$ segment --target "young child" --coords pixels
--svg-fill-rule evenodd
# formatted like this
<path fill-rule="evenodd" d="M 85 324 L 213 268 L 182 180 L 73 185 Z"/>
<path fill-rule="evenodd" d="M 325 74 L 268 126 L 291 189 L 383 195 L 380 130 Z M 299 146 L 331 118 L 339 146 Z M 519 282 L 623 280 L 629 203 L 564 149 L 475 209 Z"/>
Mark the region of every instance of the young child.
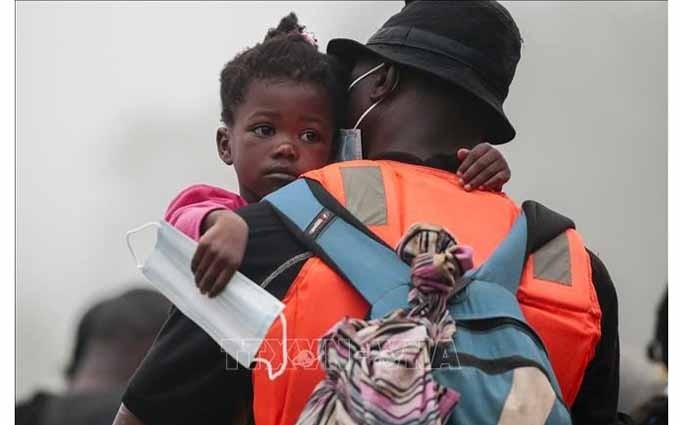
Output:
<path fill-rule="evenodd" d="M 277 28 L 269 30 L 263 42 L 240 53 L 225 66 L 221 73 L 222 122 L 226 125 L 217 130 L 217 144 L 219 156 L 225 164 L 234 166 L 238 178 L 239 194 L 206 185 L 194 185 L 182 191 L 171 203 L 164 219 L 199 243 L 192 262 L 197 288 L 212 297 L 220 293 L 239 266 L 244 253 L 248 230 L 244 221 L 231 211 L 261 198 L 292 181 L 305 172 L 323 167 L 332 161 L 335 151 L 336 132 L 342 121 L 347 90 L 346 74 L 334 58 L 318 52 L 315 38 L 300 25 L 292 12 L 281 20 Z M 457 154 L 462 163 L 458 173 L 467 191 L 483 186 L 499 191 L 510 175 L 507 164 L 499 151 L 487 144 L 480 144 L 470 151 L 462 149 Z"/>

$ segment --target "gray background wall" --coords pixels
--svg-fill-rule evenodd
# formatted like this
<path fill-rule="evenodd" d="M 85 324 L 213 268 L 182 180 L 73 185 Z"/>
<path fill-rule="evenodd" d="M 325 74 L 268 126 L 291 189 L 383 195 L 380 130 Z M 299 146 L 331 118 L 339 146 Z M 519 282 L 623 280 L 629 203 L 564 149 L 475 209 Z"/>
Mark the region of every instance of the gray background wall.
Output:
<path fill-rule="evenodd" d="M 402 6 L 400 2 L 349 2 L 125 3 L 17 2 L 17 163 L 17 352 L 16 394 L 21 398 L 40 387 L 58 388 L 72 342 L 74 325 L 85 308 L 100 297 L 118 292 L 140 281 L 123 241 L 125 230 L 161 216 L 169 200 L 182 187 L 199 181 L 236 189 L 234 174 L 217 159 L 213 139 L 219 116 L 218 76 L 222 65 L 243 47 L 253 44 L 286 13 L 293 9 L 324 45 L 333 37 L 344 36 L 364 40 Z M 516 199 L 534 198 L 572 217 L 589 245 L 606 262 L 619 291 L 621 343 L 640 354 L 652 333 L 654 308 L 665 287 L 667 276 L 667 3 L 655 2 L 504 2 L 515 18 L 525 39 L 523 54 L 506 108 L 519 133 L 514 142 L 502 148 L 512 166 L 513 178 L 505 190 Z"/>

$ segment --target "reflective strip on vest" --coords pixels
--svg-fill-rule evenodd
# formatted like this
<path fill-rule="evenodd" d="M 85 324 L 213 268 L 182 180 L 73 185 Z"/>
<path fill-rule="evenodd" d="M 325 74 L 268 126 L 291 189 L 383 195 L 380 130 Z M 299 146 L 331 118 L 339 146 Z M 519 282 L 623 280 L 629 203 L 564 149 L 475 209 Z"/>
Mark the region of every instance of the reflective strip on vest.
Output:
<path fill-rule="evenodd" d="M 345 193 L 346 202 L 345 208 L 365 225 L 382 225 L 387 224 L 387 208 L 385 198 L 385 192 L 382 175 L 380 168 L 375 166 L 362 166 L 358 167 L 340 167 Z"/>
<path fill-rule="evenodd" d="M 571 263 L 569 249 L 569 243 L 566 233 L 562 233 L 547 243 L 533 254 L 534 268 L 534 277 L 539 279 L 546 280 L 571 286 Z"/>

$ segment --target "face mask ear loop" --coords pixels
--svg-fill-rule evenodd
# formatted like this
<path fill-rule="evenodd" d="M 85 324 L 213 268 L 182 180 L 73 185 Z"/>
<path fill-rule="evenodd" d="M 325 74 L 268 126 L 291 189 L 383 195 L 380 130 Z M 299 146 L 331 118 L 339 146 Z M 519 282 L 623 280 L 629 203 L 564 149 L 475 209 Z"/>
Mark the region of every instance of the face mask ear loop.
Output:
<path fill-rule="evenodd" d="M 384 98 L 382 98 L 372 105 L 360 116 L 355 125 L 352 129 L 357 130 L 360 124 L 370 111 L 380 104 Z M 385 63 L 383 63 L 378 66 L 370 70 L 366 73 L 359 77 L 350 85 L 350 89 L 354 85 L 367 75 L 373 72 L 381 67 L 385 65 Z M 397 75 L 395 83 L 389 93 L 393 93 L 396 89 L 400 80 L 400 74 L 397 68 Z"/>
<path fill-rule="evenodd" d="M 356 130 L 362 121 L 367 115 L 373 109 L 380 104 L 383 99 L 380 99 L 372 105 L 360 116 L 355 125 L 355 126 L 351 129 Z"/>
<path fill-rule="evenodd" d="M 285 316 L 283 312 L 278 315 L 281 321 L 283 338 L 282 343 L 283 359 L 282 364 L 279 370 L 273 373 L 273 368 L 271 362 L 265 359 L 259 359 L 257 358 L 253 359 L 253 362 L 262 363 L 266 365 L 269 379 L 273 381 L 279 377 L 285 372 L 287 365 L 288 358 L 287 343 L 287 324 Z"/>
<path fill-rule="evenodd" d="M 135 262 L 137 268 L 140 269 L 143 267 L 143 264 L 139 262 L 138 258 L 132 246 L 131 241 L 131 236 L 147 228 L 152 226 L 156 227 L 160 229 L 161 227 L 160 223 L 156 222 L 150 222 L 143 225 L 133 229 L 126 232 L 126 242 L 129 250 Z"/>
<path fill-rule="evenodd" d="M 359 82 L 367 76 L 384 66 L 386 66 L 384 62 L 367 71 L 363 74 L 358 77 L 350 84 L 348 88 L 348 92 Z"/>

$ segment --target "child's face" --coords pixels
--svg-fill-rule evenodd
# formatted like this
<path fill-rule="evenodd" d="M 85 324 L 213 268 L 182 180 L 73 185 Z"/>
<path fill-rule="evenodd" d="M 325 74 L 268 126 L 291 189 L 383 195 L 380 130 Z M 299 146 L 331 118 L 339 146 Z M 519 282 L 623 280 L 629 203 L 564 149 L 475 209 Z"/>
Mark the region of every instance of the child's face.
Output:
<path fill-rule="evenodd" d="M 256 202 L 269 193 L 292 181 L 304 172 L 322 167 L 328 163 L 331 155 L 334 130 L 333 125 L 331 101 L 324 89 L 313 84 L 254 80 L 246 91 L 243 102 L 234 111 L 234 121 L 231 127 L 218 130 L 217 141 L 221 158 L 229 165 L 234 165 L 238 177 L 240 194 L 249 202 Z"/>

